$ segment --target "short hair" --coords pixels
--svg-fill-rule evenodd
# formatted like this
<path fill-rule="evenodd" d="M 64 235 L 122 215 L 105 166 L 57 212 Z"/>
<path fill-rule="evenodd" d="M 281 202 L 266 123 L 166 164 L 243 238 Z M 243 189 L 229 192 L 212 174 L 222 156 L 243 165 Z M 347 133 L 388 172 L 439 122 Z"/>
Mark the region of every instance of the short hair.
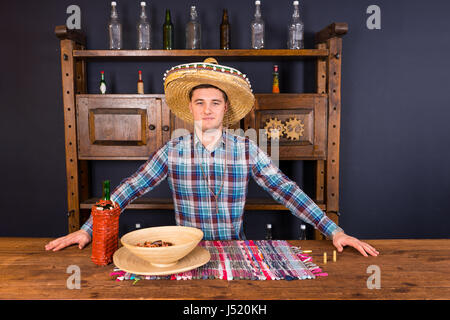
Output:
<path fill-rule="evenodd" d="M 222 92 L 225 102 L 226 104 L 229 100 L 228 101 L 228 97 L 225 91 L 213 85 L 209 84 L 199 84 L 201 85 L 194 86 L 189 92 L 189 100 L 192 101 L 192 96 L 194 91 L 198 89 L 209 88 L 213 88 L 218 90 Z"/>

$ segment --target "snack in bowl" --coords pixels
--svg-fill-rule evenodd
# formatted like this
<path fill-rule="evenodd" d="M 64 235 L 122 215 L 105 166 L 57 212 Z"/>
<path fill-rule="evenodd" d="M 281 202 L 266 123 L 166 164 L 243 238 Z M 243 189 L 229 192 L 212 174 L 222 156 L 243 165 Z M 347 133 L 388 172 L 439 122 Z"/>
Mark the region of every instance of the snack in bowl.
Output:
<path fill-rule="evenodd" d="M 138 247 L 163 247 L 172 246 L 173 244 L 169 242 L 165 242 L 161 240 L 157 240 L 152 242 L 148 241 L 143 242 L 145 243 L 137 244 Z"/>
<path fill-rule="evenodd" d="M 121 237 L 121 241 L 122 245 L 133 254 L 138 257 L 149 262 L 153 265 L 159 267 L 169 267 L 174 265 L 180 260 L 194 250 L 203 237 L 203 231 L 197 228 L 181 226 L 165 226 L 161 227 L 154 227 L 137 230 L 128 233 Z M 152 243 L 159 241 L 173 244 L 171 246 L 142 246 L 145 242 Z"/>

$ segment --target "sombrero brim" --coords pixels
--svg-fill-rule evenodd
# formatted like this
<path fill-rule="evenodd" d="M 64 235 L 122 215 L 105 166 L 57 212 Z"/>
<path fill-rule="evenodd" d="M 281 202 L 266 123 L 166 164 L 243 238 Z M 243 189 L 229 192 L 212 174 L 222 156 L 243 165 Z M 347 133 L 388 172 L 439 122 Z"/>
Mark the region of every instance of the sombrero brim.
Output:
<path fill-rule="evenodd" d="M 225 126 L 234 124 L 241 119 L 253 108 L 255 101 L 248 79 L 236 70 L 225 66 L 210 64 L 200 63 L 179 66 L 171 69 L 166 76 L 164 86 L 165 90 L 166 102 L 171 110 L 176 116 L 189 123 L 195 122 L 188 106 L 190 102 L 189 97 L 189 93 L 193 87 L 202 84 L 211 84 L 223 90 L 227 94 L 229 101 L 229 106 L 227 111 L 224 116 L 223 123 Z"/>

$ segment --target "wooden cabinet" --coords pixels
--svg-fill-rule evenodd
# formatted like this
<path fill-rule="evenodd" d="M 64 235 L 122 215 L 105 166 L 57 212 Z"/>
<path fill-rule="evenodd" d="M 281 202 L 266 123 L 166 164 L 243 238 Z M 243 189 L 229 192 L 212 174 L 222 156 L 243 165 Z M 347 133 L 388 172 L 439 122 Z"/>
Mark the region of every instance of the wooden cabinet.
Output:
<path fill-rule="evenodd" d="M 78 146 L 78 158 L 82 160 L 97 159 L 113 159 L 136 160 L 147 159 L 149 155 L 170 140 L 170 113 L 165 105 L 164 95 L 98 95 L 81 94 L 76 96 L 76 111 Z"/>
<path fill-rule="evenodd" d="M 270 156 L 275 157 L 281 160 L 292 160 L 325 159 L 326 155 L 326 118 L 327 96 L 323 94 L 256 94 L 256 101 L 255 108 L 244 118 L 244 125 L 247 130 L 255 128 L 257 132 L 258 142 L 260 146 L 267 146 L 267 151 Z M 278 129 L 278 134 L 271 133 L 274 128 Z M 279 148 L 273 148 L 271 143 L 276 143 Z M 279 152 L 273 155 L 274 150 Z"/>
<path fill-rule="evenodd" d="M 175 117 L 168 108 L 163 94 L 110 94 L 104 95 L 88 94 L 86 88 L 86 65 L 90 59 L 106 59 L 110 61 L 149 60 L 203 61 L 207 57 L 216 57 L 220 62 L 232 60 L 279 60 L 316 59 L 316 67 L 316 89 L 315 93 L 282 94 L 255 93 L 256 101 L 254 108 L 243 120 L 231 128 L 243 129 L 244 133 L 253 130 L 260 146 L 267 140 L 267 151 L 273 158 L 272 145 L 279 144 L 278 158 L 282 160 L 315 160 L 316 193 L 310 197 L 338 224 L 339 206 L 339 156 L 341 100 L 340 93 L 342 49 L 342 37 L 347 33 L 348 27 L 346 23 L 333 23 L 315 34 L 315 48 L 295 50 L 282 49 L 183 50 L 85 50 L 86 38 L 79 30 L 68 30 L 66 26 L 56 26 L 55 33 L 60 40 L 61 52 L 61 68 L 64 117 L 69 231 L 73 232 L 81 227 L 80 210 L 89 209 L 96 199 L 92 198 L 89 188 L 89 160 L 146 160 L 150 154 L 172 138 L 174 130 L 183 128 L 192 133 L 192 126 Z M 150 210 L 173 209 L 173 201 L 169 197 L 165 199 L 137 199 L 128 208 Z M 265 199 L 248 199 L 244 210 L 267 210 L 288 211 L 285 207 L 273 201 Z M 279 136 L 273 137 L 274 128 L 278 128 Z M 316 231 L 316 239 L 323 238 Z"/>

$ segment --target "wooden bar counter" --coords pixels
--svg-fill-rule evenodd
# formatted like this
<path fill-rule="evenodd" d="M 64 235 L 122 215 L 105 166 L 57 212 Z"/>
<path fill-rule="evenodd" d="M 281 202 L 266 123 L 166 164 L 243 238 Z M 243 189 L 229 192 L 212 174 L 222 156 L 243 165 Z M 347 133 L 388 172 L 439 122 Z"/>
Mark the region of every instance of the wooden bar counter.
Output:
<path fill-rule="evenodd" d="M 219 299 L 260 300 L 278 299 L 289 300 L 297 299 L 306 300 L 319 299 L 323 300 L 410 299 L 450 299 L 450 239 L 428 240 L 364 240 L 381 252 L 378 257 L 364 257 L 353 248 L 345 247 L 343 253 L 337 253 L 337 262 L 332 261 L 334 247 L 330 241 L 309 240 L 305 241 L 289 241 L 294 245 L 313 250 L 312 256 L 314 261 L 328 276 L 310 280 L 277 281 L 217 280 L 141 280 L 134 284 L 132 280 L 118 282 L 110 274 L 115 266 L 98 267 L 90 261 L 91 245 L 81 250 L 76 245 L 57 252 L 46 251 L 43 246 L 52 239 L 42 238 L 0 238 L 0 299 L 156 299 L 215 300 Z M 81 271 L 81 289 L 68 289 L 67 280 L 73 274 L 67 272 L 70 265 L 78 266 Z M 367 270 L 372 265 L 380 267 L 380 288 L 368 289 L 368 278 L 374 273 Z M 328 262 L 324 265 L 323 252 L 327 252 Z"/>

